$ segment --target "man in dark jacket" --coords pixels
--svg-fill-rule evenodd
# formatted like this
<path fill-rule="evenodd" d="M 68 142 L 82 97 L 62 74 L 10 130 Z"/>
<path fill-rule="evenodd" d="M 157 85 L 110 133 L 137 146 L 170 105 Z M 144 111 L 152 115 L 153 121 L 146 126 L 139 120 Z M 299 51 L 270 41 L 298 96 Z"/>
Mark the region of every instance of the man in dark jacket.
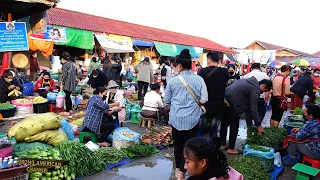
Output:
<path fill-rule="evenodd" d="M 220 133 L 222 148 L 224 150 L 228 149 L 228 153 L 233 154 L 238 154 L 238 150 L 234 149 L 238 133 L 240 115 L 247 111 L 250 111 L 255 124 L 258 128 L 259 133 L 264 133 L 263 127 L 261 126 L 261 122 L 258 109 L 258 105 L 260 94 L 264 92 L 270 91 L 272 87 L 272 82 L 269 80 L 262 80 L 259 83 L 255 77 L 250 77 L 252 78 L 238 80 L 226 88 L 225 98 L 225 102 L 226 106 L 224 112 L 221 122 L 221 129 Z M 226 145 L 227 128 L 230 124 L 229 146 Z"/>
<path fill-rule="evenodd" d="M 0 101 L 1 103 L 5 103 L 11 99 L 8 95 L 11 91 L 15 89 L 21 92 L 23 90 L 21 85 L 17 79 L 13 77 L 13 73 L 9 70 L 5 70 L 3 75 L 0 79 Z"/>
<path fill-rule="evenodd" d="M 297 107 L 298 107 L 302 108 L 303 100 L 304 96 L 308 93 L 308 97 L 312 97 L 313 91 L 313 81 L 311 78 L 311 73 L 308 71 L 301 76 L 291 88 L 290 91 L 294 93 L 292 96 L 291 100 L 292 100 L 291 106 L 291 110 L 293 110 Z"/>
<path fill-rule="evenodd" d="M 224 108 L 224 101 L 225 89 L 227 85 L 229 78 L 228 70 L 226 68 L 222 68 L 218 67 L 218 64 L 220 59 L 218 53 L 213 52 L 209 52 L 207 55 L 208 63 L 208 67 L 201 69 L 198 75 L 202 77 L 206 84 L 208 92 L 208 102 L 204 105 L 206 109 L 206 116 L 207 120 L 211 120 L 211 129 L 210 136 L 217 136 L 217 133 L 219 125 L 220 119 L 222 115 Z M 204 117 L 200 120 L 199 127 L 199 131 L 198 135 L 203 137 L 205 128 L 207 123 Z"/>
<path fill-rule="evenodd" d="M 89 78 L 88 84 L 93 88 L 96 89 L 98 87 L 103 87 L 105 86 L 107 82 L 107 78 L 105 74 L 100 70 L 96 69 L 94 69 L 91 74 Z"/>

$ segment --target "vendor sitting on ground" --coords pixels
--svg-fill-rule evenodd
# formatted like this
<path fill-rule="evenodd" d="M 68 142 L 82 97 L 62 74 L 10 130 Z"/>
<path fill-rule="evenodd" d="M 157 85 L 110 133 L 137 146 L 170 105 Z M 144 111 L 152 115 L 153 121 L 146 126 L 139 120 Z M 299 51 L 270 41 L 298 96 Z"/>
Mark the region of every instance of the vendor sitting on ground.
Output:
<path fill-rule="evenodd" d="M 160 84 L 158 83 L 157 83 L 149 85 L 151 86 L 151 91 L 146 93 L 145 97 L 144 98 L 144 102 L 141 114 L 143 117 L 150 118 L 158 119 L 164 115 L 164 104 L 160 95 Z"/>
<path fill-rule="evenodd" d="M 5 103 L 8 101 L 12 100 L 13 97 L 9 97 L 8 95 L 11 91 L 15 89 L 21 92 L 23 90 L 21 85 L 17 79 L 15 78 L 14 77 L 13 72 L 9 70 L 5 70 L 3 75 L 0 79 L 0 101 L 1 103 Z"/>
<path fill-rule="evenodd" d="M 125 119 L 126 114 L 125 109 L 125 105 L 124 92 L 121 90 L 119 90 L 119 86 L 115 81 L 111 80 L 108 83 L 107 89 L 108 89 L 107 97 L 105 101 L 106 104 L 109 104 L 117 102 L 119 103 L 119 106 L 116 106 L 110 109 L 111 110 L 106 116 L 109 122 L 113 122 L 115 120 L 119 121 L 119 124 L 122 128 L 122 124 Z"/>
<path fill-rule="evenodd" d="M 282 158 L 283 164 L 288 165 L 294 165 L 300 161 L 300 155 L 306 156 L 311 159 L 320 160 L 320 107 L 314 104 L 307 104 L 304 110 L 304 114 L 307 120 L 306 124 L 301 128 L 294 128 L 291 135 L 287 137 L 284 144 L 286 145 L 288 142 L 288 146 L 287 150 L 289 154 Z"/>
<path fill-rule="evenodd" d="M 34 87 L 34 92 L 39 93 L 39 95 L 45 98 L 47 97 L 47 93 L 50 92 L 51 92 L 57 89 L 55 83 L 53 79 L 51 79 L 50 74 L 49 72 L 44 72 L 42 78 L 37 81 Z"/>
<path fill-rule="evenodd" d="M 94 69 L 90 75 L 88 83 L 91 87 L 95 89 L 95 88 L 100 87 L 105 87 L 105 86 L 107 82 L 107 78 L 105 74 L 105 73 L 100 70 L 96 69 Z"/>
<path fill-rule="evenodd" d="M 98 87 L 94 92 L 94 96 L 91 97 L 88 102 L 86 113 L 81 130 L 81 131 L 86 132 L 91 132 L 96 134 L 99 135 L 98 141 L 100 145 L 105 146 L 109 146 L 106 142 L 107 137 L 113 132 L 114 128 L 114 124 L 110 122 L 105 122 L 104 117 L 104 112 L 108 112 L 109 108 L 112 108 L 121 104 L 118 102 L 110 104 L 108 104 L 104 103 L 107 97 L 107 91 L 106 89 L 102 87 Z"/>

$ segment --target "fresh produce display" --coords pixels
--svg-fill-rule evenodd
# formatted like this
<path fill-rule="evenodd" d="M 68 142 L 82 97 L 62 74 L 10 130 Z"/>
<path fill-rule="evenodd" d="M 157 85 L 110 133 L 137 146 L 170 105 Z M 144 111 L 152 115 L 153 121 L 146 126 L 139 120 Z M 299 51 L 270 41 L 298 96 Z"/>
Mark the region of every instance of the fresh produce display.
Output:
<path fill-rule="evenodd" d="M 100 159 L 109 164 L 115 164 L 124 159 L 129 157 L 122 151 L 114 148 L 101 148 L 97 151 L 95 151 L 96 156 Z"/>
<path fill-rule="evenodd" d="M 131 138 L 135 136 L 136 135 L 130 132 L 126 132 L 124 131 L 119 133 L 128 138 Z"/>
<path fill-rule="evenodd" d="M 31 149 L 30 149 L 20 152 L 14 154 L 20 158 L 34 158 L 38 159 L 53 160 L 62 160 L 62 159 L 58 150 L 53 148 L 35 147 Z"/>
<path fill-rule="evenodd" d="M 149 129 L 146 133 L 142 135 L 142 140 L 149 139 L 151 139 L 156 146 L 165 145 L 163 146 L 168 146 L 172 141 L 172 129 L 169 127 L 163 126 L 159 126 L 161 127 L 153 127 Z"/>
<path fill-rule="evenodd" d="M 145 157 L 150 156 L 156 152 L 156 148 L 152 145 L 148 143 L 142 142 L 141 144 L 137 145 L 130 146 L 126 148 L 122 149 L 129 157 Z"/>
<path fill-rule="evenodd" d="M 42 114 L 33 114 L 29 116 L 23 120 L 19 122 L 10 128 L 8 132 L 8 136 L 9 138 L 13 137 L 19 142 L 23 141 L 26 137 L 35 135 L 44 131 L 49 130 L 56 129 L 60 127 L 61 127 L 60 116 L 58 116 L 54 113 L 46 113 Z"/>
<path fill-rule="evenodd" d="M 250 149 L 256 150 L 257 151 L 265 152 L 269 152 L 272 150 L 268 149 L 267 149 L 257 145 L 250 145 Z"/>
<path fill-rule="evenodd" d="M 76 177 L 80 177 L 84 176 L 104 170 L 106 167 L 106 163 L 102 160 L 98 158 L 96 154 L 89 150 L 84 144 L 72 141 L 66 141 L 61 143 L 56 147 L 59 149 L 60 155 L 62 159 L 69 162 L 68 167 L 71 173 L 76 175 Z"/>
<path fill-rule="evenodd" d="M 16 99 L 15 101 L 20 104 L 28 104 L 32 103 L 32 101 L 28 99 L 22 98 L 24 99 Z"/>
<path fill-rule="evenodd" d="M 320 98 L 318 98 L 320 97 L 316 98 L 315 102 L 316 104 L 320 104 Z"/>
<path fill-rule="evenodd" d="M 19 91 L 15 89 L 11 91 L 8 95 L 9 97 L 13 97 L 11 96 L 15 97 L 19 97 L 22 93 Z"/>
<path fill-rule="evenodd" d="M 265 146 L 270 147 L 274 147 L 272 148 L 277 149 L 279 145 L 279 144 L 283 143 L 283 141 L 288 134 L 286 129 L 282 128 L 275 127 L 273 128 L 264 128 L 265 133 L 263 134 L 259 134 L 257 128 L 253 126 L 249 126 L 251 127 L 248 127 L 246 144 L 253 145 L 251 144 Z"/>
<path fill-rule="evenodd" d="M 0 106 L 0 110 L 3 109 L 11 109 L 15 107 L 14 105 L 5 103 L 1 103 Z"/>
<path fill-rule="evenodd" d="M 249 156 L 241 156 L 239 157 L 233 158 L 228 162 L 229 166 L 233 168 L 243 175 L 246 180 L 269 180 L 269 177 L 267 173 L 265 173 L 266 171 L 263 165 L 257 160 Z"/>
<path fill-rule="evenodd" d="M 303 115 L 303 112 L 301 108 L 300 107 L 296 107 L 293 112 L 294 115 Z"/>
<path fill-rule="evenodd" d="M 58 130 L 47 130 L 32 136 L 27 137 L 24 139 L 26 142 L 30 142 L 39 141 L 44 142 L 51 145 L 56 146 L 60 143 L 68 140 L 68 138 L 65 132 L 61 129 L 56 129 Z"/>
<path fill-rule="evenodd" d="M 53 148 L 53 146 L 43 143 L 39 142 L 34 142 L 32 143 L 17 143 L 13 145 L 13 152 L 16 153 L 22 152 L 33 148 L 35 147 L 42 148 Z"/>
<path fill-rule="evenodd" d="M 39 104 L 44 103 L 48 101 L 47 99 L 42 97 L 43 96 L 38 96 L 36 97 L 32 100 L 34 104 Z"/>
<path fill-rule="evenodd" d="M 29 174 L 29 179 L 34 180 L 61 180 L 59 179 L 71 180 L 75 179 L 75 174 L 72 174 L 68 168 L 68 166 L 65 166 L 61 167 L 55 167 L 55 170 L 50 172 L 42 173 L 38 172 L 34 172 Z"/>

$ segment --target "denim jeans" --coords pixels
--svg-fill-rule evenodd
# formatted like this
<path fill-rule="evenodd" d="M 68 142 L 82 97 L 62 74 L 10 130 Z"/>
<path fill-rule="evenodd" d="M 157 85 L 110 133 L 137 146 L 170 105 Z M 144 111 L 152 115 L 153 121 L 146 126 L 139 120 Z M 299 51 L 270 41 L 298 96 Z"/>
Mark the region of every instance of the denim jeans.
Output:
<path fill-rule="evenodd" d="M 216 116 L 207 117 L 209 116 L 206 115 L 202 115 L 199 122 L 199 128 L 197 136 L 200 137 L 204 136 L 205 135 L 205 131 L 207 123 L 210 121 L 210 137 L 213 136 L 218 136 L 218 130 L 220 122 L 220 117 Z"/>

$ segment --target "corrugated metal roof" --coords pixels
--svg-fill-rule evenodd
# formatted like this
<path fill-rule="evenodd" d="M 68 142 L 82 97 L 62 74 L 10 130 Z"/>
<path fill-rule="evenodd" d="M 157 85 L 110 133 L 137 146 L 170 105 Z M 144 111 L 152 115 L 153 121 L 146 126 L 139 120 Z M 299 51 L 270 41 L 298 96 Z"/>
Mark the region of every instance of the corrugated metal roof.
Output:
<path fill-rule="evenodd" d="M 234 53 L 234 51 L 226 47 L 214 42 L 204 38 L 160 29 L 144 26 L 126 22 L 111 19 L 68 10 L 57 8 L 53 8 L 48 10 L 47 17 L 49 24 L 62 26 L 75 28 L 87 30 L 95 32 L 100 32 L 120 35 L 127 36 L 144 40 L 164 42 L 168 43 L 186 45 L 204 48 L 205 49 L 218 51 L 223 52 Z"/>

